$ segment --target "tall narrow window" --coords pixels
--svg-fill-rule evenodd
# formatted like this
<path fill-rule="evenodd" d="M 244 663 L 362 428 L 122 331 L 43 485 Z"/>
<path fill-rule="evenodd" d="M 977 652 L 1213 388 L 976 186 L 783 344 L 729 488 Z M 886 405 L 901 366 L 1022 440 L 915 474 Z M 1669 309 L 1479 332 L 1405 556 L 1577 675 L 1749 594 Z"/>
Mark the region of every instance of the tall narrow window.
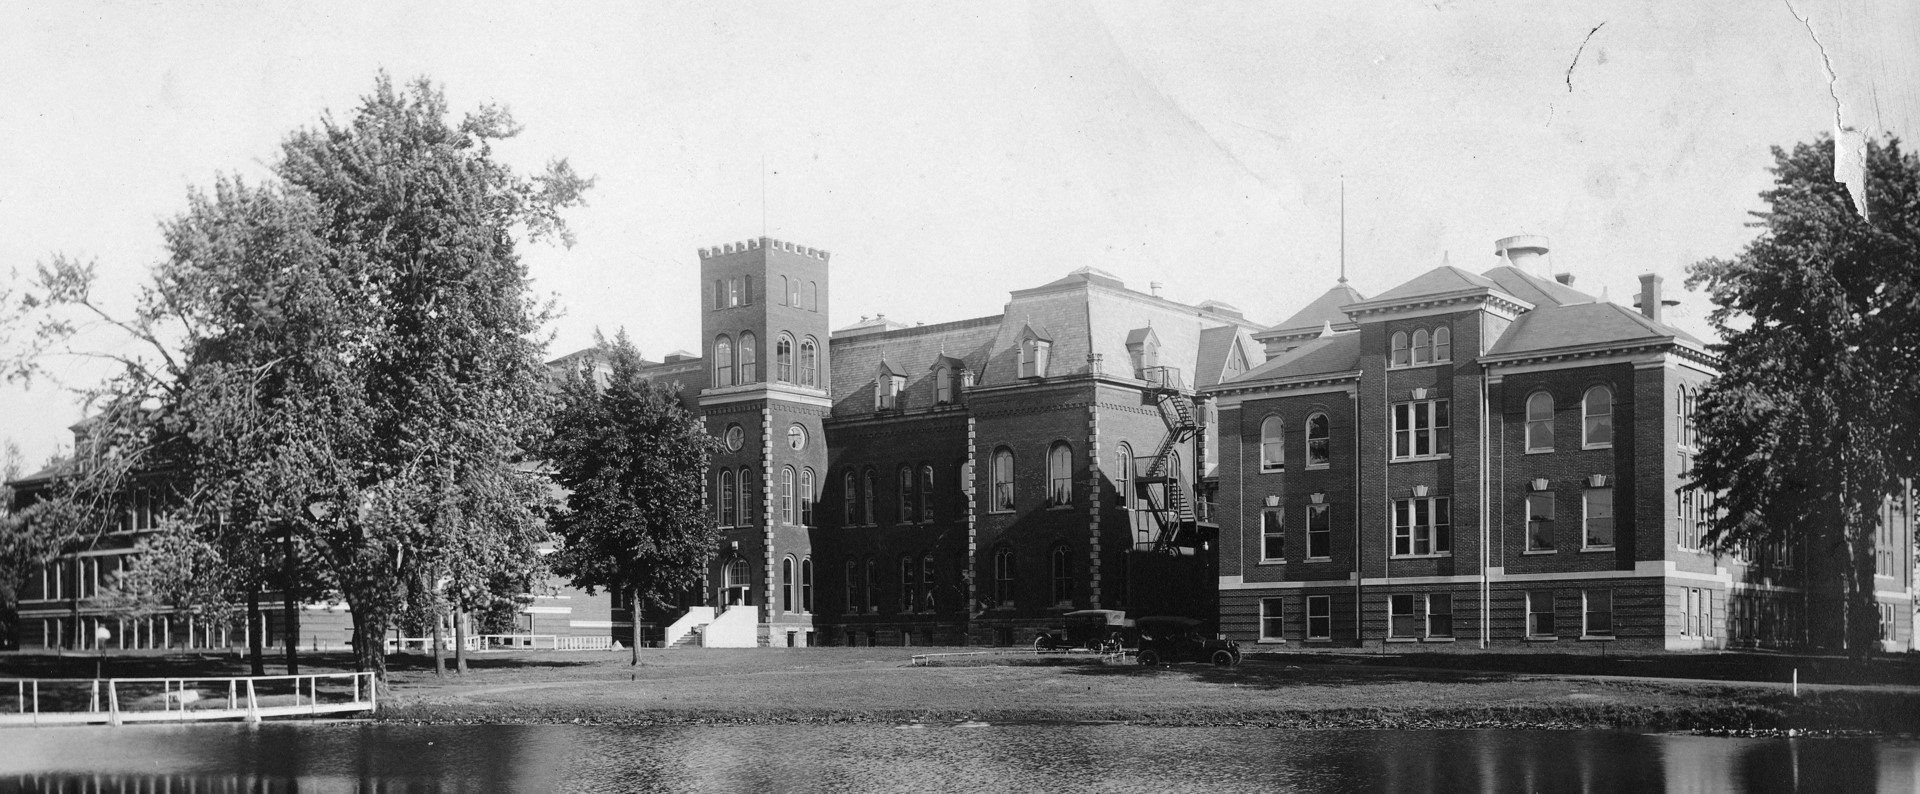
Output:
<path fill-rule="evenodd" d="M 1331 639 L 1331 596 L 1307 596 L 1307 639 Z"/>
<path fill-rule="evenodd" d="M 913 498 L 919 493 L 914 480 L 914 469 L 909 465 L 901 465 L 897 471 L 896 481 L 898 490 L 897 494 L 898 502 L 897 521 L 902 524 L 913 523 L 916 519 L 918 510 Z"/>
<path fill-rule="evenodd" d="M 879 610 L 879 589 L 877 585 L 877 570 L 875 558 L 867 557 L 864 564 L 863 588 L 865 597 L 867 611 L 876 614 Z"/>
<path fill-rule="evenodd" d="M 1431 593 L 1426 596 L 1426 637 L 1449 637 L 1453 636 L 1452 615 L 1452 595 L 1443 593 Z"/>
<path fill-rule="evenodd" d="M 1306 459 L 1308 468 L 1322 468 L 1330 465 L 1330 433 L 1328 416 L 1324 413 L 1316 412 L 1309 416 L 1306 425 L 1307 452 Z"/>
<path fill-rule="evenodd" d="M 1554 595 L 1552 591 L 1533 591 L 1527 593 L 1527 636 L 1531 638 L 1550 638 L 1556 635 L 1554 604 Z"/>
<path fill-rule="evenodd" d="M 801 471 L 799 482 L 799 497 L 800 523 L 804 526 L 815 526 L 814 512 L 816 497 L 813 469 L 808 468 Z"/>
<path fill-rule="evenodd" d="M 1390 366 L 1401 367 L 1410 365 L 1408 338 L 1406 332 L 1394 332 L 1391 341 L 1391 353 Z"/>
<path fill-rule="evenodd" d="M 775 354 L 776 358 L 776 365 L 775 378 L 780 382 L 790 383 L 794 381 L 793 363 L 794 365 L 793 337 L 783 332 L 777 337 Z"/>
<path fill-rule="evenodd" d="M 1553 451 L 1554 419 L 1554 408 L 1552 396 L 1545 391 L 1532 393 L 1528 398 L 1526 404 L 1525 438 L 1527 453 Z"/>
<path fill-rule="evenodd" d="M 1135 462 L 1131 446 L 1123 442 L 1116 451 L 1117 463 L 1115 470 L 1118 474 L 1116 485 L 1119 492 L 1119 504 L 1124 508 L 1131 509 L 1134 505 L 1136 487 L 1135 482 Z"/>
<path fill-rule="evenodd" d="M 801 286 L 798 279 L 791 279 L 786 281 L 786 289 L 788 297 L 787 301 L 789 305 L 795 308 L 801 308 Z"/>
<path fill-rule="evenodd" d="M 1056 604 L 1071 604 L 1074 594 L 1071 553 L 1066 546 L 1057 546 L 1051 554 L 1052 582 L 1052 601 Z"/>
<path fill-rule="evenodd" d="M 1004 546 L 996 550 L 994 556 L 994 583 L 993 598 L 995 605 L 1010 606 L 1014 602 L 1015 559 L 1012 549 Z"/>
<path fill-rule="evenodd" d="M 864 523 L 871 525 L 878 524 L 877 504 L 878 490 L 878 484 L 877 471 L 870 466 L 864 469 L 862 487 L 862 506 L 861 510 Z"/>
<path fill-rule="evenodd" d="M 1048 363 L 1051 343 L 1049 341 L 1029 338 L 1021 342 L 1019 367 L 1020 377 L 1026 378 L 1045 377 L 1048 372 Z"/>
<path fill-rule="evenodd" d="M 1433 361 L 1438 362 L 1451 361 L 1451 338 L 1450 329 L 1443 325 L 1435 330 L 1433 336 Z"/>
<path fill-rule="evenodd" d="M 715 387 L 725 387 L 734 385 L 734 366 L 733 345 L 731 339 L 725 335 L 721 335 L 715 338 L 714 347 L 714 362 L 713 375 Z"/>
<path fill-rule="evenodd" d="M 1416 597 L 1412 594 L 1394 594 L 1389 597 L 1390 616 L 1389 637 L 1406 638 L 1419 636 L 1420 621 L 1415 609 Z"/>
<path fill-rule="evenodd" d="M 817 282 L 810 282 L 808 284 L 808 303 L 807 308 L 811 311 L 819 312 L 819 295 Z"/>
<path fill-rule="evenodd" d="M 1585 512 L 1585 547 L 1590 549 L 1607 548 L 1613 547 L 1615 537 L 1613 511 L 1613 488 L 1593 488 L 1585 491 L 1583 497 Z"/>
<path fill-rule="evenodd" d="M 1267 508 L 1262 511 L 1262 562 L 1280 562 L 1285 560 L 1285 537 L 1283 515 L 1281 508 Z"/>
<path fill-rule="evenodd" d="M 1420 329 L 1413 332 L 1411 349 L 1412 365 L 1430 364 L 1433 352 L 1430 346 L 1430 337 L 1428 331 L 1424 329 Z"/>
<path fill-rule="evenodd" d="M 1014 460 L 1012 452 L 1003 447 L 995 450 L 990 468 L 992 481 L 990 512 L 1010 512 L 1015 509 L 1014 494 Z"/>
<path fill-rule="evenodd" d="M 913 612 L 917 603 L 917 582 L 918 562 L 912 556 L 903 556 L 900 561 L 900 593 L 899 612 L 904 613 Z"/>
<path fill-rule="evenodd" d="M 1313 504 L 1307 506 L 1307 555 L 1309 559 L 1326 559 L 1330 557 L 1331 544 L 1330 533 L 1330 506 L 1325 504 Z"/>
<path fill-rule="evenodd" d="M 857 478 L 854 470 L 850 467 L 845 470 L 843 480 L 844 521 L 847 526 L 856 526 L 862 523 L 858 510 L 859 496 Z"/>
<path fill-rule="evenodd" d="M 1284 639 L 1283 603 L 1284 599 L 1280 597 L 1269 597 L 1260 599 L 1260 624 L 1259 641 L 1279 641 Z"/>
<path fill-rule="evenodd" d="M 793 524 L 796 516 L 795 506 L 795 485 L 796 473 L 793 467 L 789 466 L 782 469 L 780 486 L 781 522 L 789 525 Z"/>
<path fill-rule="evenodd" d="M 934 369 L 934 382 L 936 393 L 936 404 L 949 404 L 953 402 L 953 394 L 952 369 L 943 366 Z"/>
<path fill-rule="evenodd" d="M 844 610 L 846 614 L 856 614 L 860 611 L 862 602 L 858 590 L 859 575 L 860 571 L 858 561 L 850 556 L 845 563 L 844 592 Z"/>
<path fill-rule="evenodd" d="M 1583 400 L 1583 447 L 1588 448 L 1602 448 L 1611 446 L 1613 439 L 1612 410 L 1612 390 L 1606 386 L 1594 386 L 1587 391 Z"/>
<path fill-rule="evenodd" d="M 780 289 L 780 301 L 782 305 L 790 305 L 788 294 L 790 279 L 784 275 L 779 277 L 781 286 Z"/>
<path fill-rule="evenodd" d="M 811 613 L 814 609 L 813 588 L 813 566 L 810 556 L 802 559 L 800 567 L 801 612 Z"/>
<path fill-rule="evenodd" d="M 781 611 L 790 612 L 794 611 L 794 604 L 795 586 L 794 575 L 795 561 L 793 557 L 789 556 L 782 559 L 781 572 Z"/>
<path fill-rule="evenodd" d="M 742 277 L 741 305 L 752 305 L 753 302 L 752 275 L 747 275 Z"/>
<path fill-rule="evenodd" d="M 726 307 L 726 291 L 722 280 L 716 279 L 714 283 L 714 289 L 713 293 L 714 299 L 714 309 L 718 310 Z"/>
<path fill-rule="evenodd" d="M 1073 504 L 1072 469 L 1072 460 L 1071 449 L 1065 442 L 1056 442 L 1049 450 L 1047 467 L 1049 484 L 1049 506 L 1067 506 Z"/>
<path fill-rule="evenodd" d="M 742 384 L 752 383 L 758 381 L 757 368 L 757 337 L 750 332 L 742 332 L 739 338 L 738 346 L 738 382 Z"/>
<path fill-rule="evenodd" d="M 739 525 L 744 526 L 755 526 L 756 501 L 757 493 L 752 485 L 759 479 L 750 468 L 742 467 L 739 476 Z"/>
<path fill-rule="evenodd" d="M 919 502 L 920 514 L 919 519 L 923 522 L 932 523 L 935 519 L 933 481 L 933 467 L 929 464 L 922 464 L 917 482 L 919 490 Z"/>
<path fill-rule="evenodd" d="M 822 381 L 820 377 L 818 347 L 813 337 L 809 337 L 800 342 L 799 385 L 816 388 L 821 387 Z"/>
<path fill-rule="evenodd" d="M 735 526 L 736 521 L 736 495 L 735 475 L 731 469 L 722 469 L 718 475 L 719 480 L 717 501 L 718 509 L 718 521 L 720 526 L 725 527 Z"/>
<path fill-rule="evenodd" d="M 728 300 L 727 305 L 730 307 L 736 307 L 742 305 L 742 297 L 740 280 L 737 278 L 731 278 L 727 280 L 728 292 Z"/>
<path fill-rule="evenodd" d="M 1284 471 L 1284 422 L 1279 416 L 1268 416 L 1261 423 L 1261 471 L 1265 472 Z"/>
<path fill-rule="evenodd" d="M 1583 592 L 1584 609 L 1583 636 L 1609 637 L 1614 635 L 1613 618 L 1613 605 L 1612 592 L 1608 590 L 1588 590 Z"/>
<path fill-rule="evenodd" d="M 1555 547 L 1553 526 L 1555 509 L 1554 493 L 1549 492 L 1534 492 L 1526 495 L 1526 550 L 1530 552 L 1553 551 Z"/>

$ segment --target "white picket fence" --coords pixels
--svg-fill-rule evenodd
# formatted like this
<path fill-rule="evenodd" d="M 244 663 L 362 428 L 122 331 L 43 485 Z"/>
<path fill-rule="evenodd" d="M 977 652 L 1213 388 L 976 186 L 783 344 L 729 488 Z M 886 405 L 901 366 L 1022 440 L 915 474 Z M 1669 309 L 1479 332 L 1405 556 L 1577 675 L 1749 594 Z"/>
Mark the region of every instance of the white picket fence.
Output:
<path fill-rule="evenodd" d="M 241 720 L 254 723 L 269 717 L 336 715 L 376 711 L 379 702 L 373 672 L 242 677 L 74 679 L 0 679 L 0 726 L 19 726 Z"/>
<path fill-rule="evenodd" d="M 604 651 L 613 649 L 615 643 L 610 636 L 573 636 L 542 634 L 490 634 L 467 636 L 463 641 L 464 650 L 471 652 L 522 650 L 584 651 Z M 389 642 L 390 650 L 428 652 L 433 648 L 433 639 L 429 637 L 404 637 Z M 440 643 L 441 650 L 450 651 L 456 646 L 452 637 L 442 637 Z"/>

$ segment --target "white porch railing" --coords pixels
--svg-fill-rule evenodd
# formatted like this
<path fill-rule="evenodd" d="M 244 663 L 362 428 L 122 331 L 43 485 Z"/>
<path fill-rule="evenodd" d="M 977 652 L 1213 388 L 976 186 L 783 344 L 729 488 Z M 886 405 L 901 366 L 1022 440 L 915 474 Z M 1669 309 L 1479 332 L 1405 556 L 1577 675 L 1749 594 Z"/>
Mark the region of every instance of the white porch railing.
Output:
<path fill-rule="evenodd" d="M 464 649 L 471 652 L 519 650 L 592 651 L 613 649 L 613 639 L 608 636 L 577 636 L 542 634 L 490 634 L 467 636 L 462 642 Z M 429 652 L 434 647 L 431 637 L 402 637 L 389 643 L 391 650 Z M 439 644 L 443 651 L 451 651 L 456 644 L 451 637 L 442 637 Z"/>
<path fill-rule="evenodd" d="M 168 722 L 234 720 L 257 722 L 266 717 L 334 715 L 376 711 L 378 702 L 373 672 L 271 676 L 89 679 L 24 679 L 0 680 L 0 726 L 97 724 L 118 725 L 130 722 Z"/>

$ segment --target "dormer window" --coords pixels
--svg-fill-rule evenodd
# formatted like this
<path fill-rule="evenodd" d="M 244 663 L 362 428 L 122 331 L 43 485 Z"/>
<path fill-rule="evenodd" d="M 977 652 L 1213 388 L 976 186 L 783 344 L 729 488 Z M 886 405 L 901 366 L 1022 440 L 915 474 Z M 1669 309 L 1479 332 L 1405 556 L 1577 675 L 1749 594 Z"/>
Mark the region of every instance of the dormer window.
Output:
<path fill-rule="evenodd" d="M 1158 366 L 1157 353 L 1159 345 L 1157 335 L 1151 327 L 1133 329 L 1128 335 L 1126 344 L 1135 376 L 1145 379 L 1147 370 Z"/>
<path fill-rule="evenodd" d="M 936 396 L 935 404 L 949 404 L 953 402 L 955 392 L 951 369 L 941 366 L 934 371 Z"/>
<path fill-rule="evenodd" d="M 964 362 L 954 357 L 943 354 L 936 358 L 932 368 L 932 374 L 936 405 L 948 405 L 957 403 L 963 388 L 971 383 L 962 384 L 967 370 Z"/>
<path fill-rule="evenodd" d="M 1020 348 L 1019 370 L 1021 378 L 1033 378 L 1044 377 L 1047 372 L 1050 341 L 1034 338 L 1029 338 L 1023 342 Z"/>
<path fill-rule="evenodd" d="M 899 371 L 883 360 L 875 381 L 875 410 L 894 410 L 902 407 L 906 379 L 905 374 Z"/>

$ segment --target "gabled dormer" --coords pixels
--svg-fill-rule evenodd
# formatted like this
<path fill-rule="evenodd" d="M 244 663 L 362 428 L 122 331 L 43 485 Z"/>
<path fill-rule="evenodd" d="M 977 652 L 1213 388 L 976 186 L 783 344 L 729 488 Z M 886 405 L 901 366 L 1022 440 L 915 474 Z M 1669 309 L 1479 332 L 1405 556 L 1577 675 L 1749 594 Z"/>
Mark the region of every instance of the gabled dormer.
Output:
<path fill-rule="evenodd" d="M 1018 339 L 1018 378 L 1043 378 L 1047 376 L 1050 356 L 1050 349 L 1053 341 L 1051 335 L 1030 324 L 1024 324 Z"/>
<path fill-rule="evenodd" d="M 937 356 L 931 368 L 936 405 L 946 405 L 958 403 L 964 390 L 972 386 L 972 373 L 963 360 L 942 353 Z"/>
<path fill-rule="evenodd" d="M 875 380 L 875 410 L 895 410 L 903 407 L 902 403 L 905 390 L 906 374 L 894 365 L 883 359 L 879 365 Z"/>
<path fill-rule="evenodd" d="M 1159 366 L 1159 355 L 1160 341 L 1158 335 L 1151 326 L 1136 329 L 1129 332 L 1126 344 L 1133 370 L 1134 378 L 1145 378 L 1144 373 L 1150 368 Z"/>

